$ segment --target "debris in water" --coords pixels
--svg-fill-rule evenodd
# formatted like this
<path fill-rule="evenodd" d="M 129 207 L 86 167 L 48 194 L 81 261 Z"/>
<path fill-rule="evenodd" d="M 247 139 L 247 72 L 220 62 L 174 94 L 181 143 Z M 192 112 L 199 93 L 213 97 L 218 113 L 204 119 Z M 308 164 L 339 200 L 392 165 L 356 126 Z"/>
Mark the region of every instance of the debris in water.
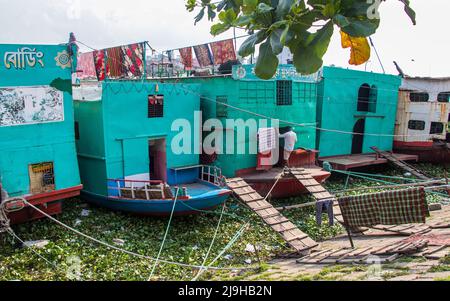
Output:
<path fill-rule="evenodd" d="M 23 247 L 34 247 L 38 249 L 42 249 L 49 244 L 49 241 L 47 240 L 40 240 L 36 241 L 28 241 L 23 243 Z"/>

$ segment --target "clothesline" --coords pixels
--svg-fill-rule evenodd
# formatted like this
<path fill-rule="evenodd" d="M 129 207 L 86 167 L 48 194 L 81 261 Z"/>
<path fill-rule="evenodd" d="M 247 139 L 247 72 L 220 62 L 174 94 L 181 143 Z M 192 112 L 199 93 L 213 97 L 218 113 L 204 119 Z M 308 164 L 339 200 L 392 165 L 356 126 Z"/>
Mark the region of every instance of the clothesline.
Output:
<path fill-rule="evenodd" d="M 239 39 L 251 36 L 249 35 L 244 35 L 242 36 L 234 37 L 220 40 L 216 41 L 209 42 L 203 43 L 196 45 L 194 45 L 182 47 L 171 49 L 165 50 L 161 53 L 166 53 L 172 51 L 174 51 L 190 47 L 202 46 L 202 45 L 214 43 L 222 42 L 230 40 Z"/>

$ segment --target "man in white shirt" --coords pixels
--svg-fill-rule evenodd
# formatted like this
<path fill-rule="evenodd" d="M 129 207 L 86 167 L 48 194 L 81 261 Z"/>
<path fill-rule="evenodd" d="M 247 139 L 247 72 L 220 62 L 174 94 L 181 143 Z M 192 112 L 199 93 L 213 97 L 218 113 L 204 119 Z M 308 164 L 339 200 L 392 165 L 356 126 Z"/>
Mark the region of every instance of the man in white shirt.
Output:
<path fill-rule="evenodd" d="M 288 164 L 291 154 L 294 150 L 296 144 L 298 140 L 297 134 L 294 132 L 295 130 L 294 128 L 290 127 L 288 131 L 284 134 L 280 134 L 280 138 L 284 138 L 285 139 L 284 148 L 284 158 L 283 165 L 284 167 L 288 166 Z"/>

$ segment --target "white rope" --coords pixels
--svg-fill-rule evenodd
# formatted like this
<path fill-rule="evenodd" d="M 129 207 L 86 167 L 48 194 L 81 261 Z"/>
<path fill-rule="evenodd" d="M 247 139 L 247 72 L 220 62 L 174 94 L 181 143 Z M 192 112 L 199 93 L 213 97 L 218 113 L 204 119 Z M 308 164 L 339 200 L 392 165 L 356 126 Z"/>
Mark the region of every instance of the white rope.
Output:
<path fill-rule="evenodd" d="M 150 281 L 153 276 L 155 271 L 158 264 L 159 259 L 164 248 L 167 237 L 170 229 L 171 223 L 172 222 L 176 206 L 180 190 L 180 188 L 177 188 L 176 193 L 175 199 L 173 205 L 171 212 L 170 218 L 167 226 L 166 230 L 161 246 L 154 264 L 149 278 L 148 281 Z"/>
<path fill-rule="evenodd" d="M 158 260 L 148 256 L 143 255 L 123 249 L 117 247 L 107 243 L 99 240 L 93 237 L 83 233 L 63 223 L 49 215 L 35 206 L 26 201 L 25 202 L 26 204 L 41 214 L 48 218 L 52 221 L 72 232 L 87 239 L 111 249 L 130 255 L 143 259 L 154 261 Z M 158 262 L 182 267 L 200 269 L 205 267 L 198 265 L 194 265 L 176 262 L 164 260 L 160 259 Z M 250 267 L 246 268 L 210 268 L 216 270 L 222 270 L 226 271 L 233 270 L 249 270 L 253 268 Z"/>
<path fill-rule="evenodd" d="M 209 248 L 205 256 L 202 266 L 205 266 L 215 242 L 218 235 L 219 230 L 221 225 L 225 210 L 226 206 L 226 202 L 224 202 L 221 215 L 216 228 L 215 233 L 212 240 Z M 193 281 L 196 281 L 201 273 L 203 269 L 200 269 L 197 275 L 194 279 Z"/>
<path fill-rule="evenodd" d="M 261 114 L 248 110 L 237 107 L 226 103 L 220 102 L 221 105 L 228 107 L 235 110 L 239 111 L 262 118 L 267 119 L 274 120 L 278 120 L 285 124 L 307 128 L 315 129 L 324 132 L 329 132 L 343 134 L 364 136 L 383 137 L 405 138 L 410 137 L 427 137 L 431 135 L 427 134 L 407 135 L 376 134 L 368 133 L 358 133 L 332 129 L 328 129 L 309 125 L 304 123 L 298 123 L 276 118 Z M 185 87 L 179 87 L 191 94 L 198 96 L 205 100 L 216 103 L 220 103 L 217 100 L 204 96 L 200 94 Z"/>

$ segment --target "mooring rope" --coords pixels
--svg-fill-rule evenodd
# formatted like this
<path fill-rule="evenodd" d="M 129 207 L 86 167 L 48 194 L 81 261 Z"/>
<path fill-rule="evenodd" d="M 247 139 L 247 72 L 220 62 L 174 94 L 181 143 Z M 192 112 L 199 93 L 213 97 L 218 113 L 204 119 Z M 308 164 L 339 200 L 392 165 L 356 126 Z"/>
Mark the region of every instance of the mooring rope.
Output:
<path fill-rule="evenodd" d="M 41 214 L 55 223 L 68 230 L 76 234 L 103 246 L 129 255 L 148 260 L 152 261 L 156 261 L 157 259 L 152 257 L 140 254 L 120 248 L 110 244 L 97 239 L 91 236 L 81 232 L 65 224 L 46 213 L 24 199 L 24 203 L 31 208 L 35 210 Z M 160 264 L 161 263 L 183 267 L 188 268 L 200 269 L 205 267 L 199 265 L 195 265 L 159 259 Z M 236 270 L 248 270 L 255 269 L 255 267 L 238 267 L 240 268 L 232 267 L 228 268 L 224 267 L 223 268 L 217 267 L 210 267 L 210 269 L 217 270 L 229 271 Z"/>
<path fill-rule="evenodd" d="M 149 278 L 148 281 L 150 281 L 153 276 L 155 271 L 158 264 L 159 259 L 164 248 L 168 235 L 174 215 L 178 198 L 180 190 L 179 186 L 176 191 L 176 195 L 173 203 L 173 207 L 172 208 L 170 217 L 166 230 L 161 246 L 154 264 Z"/>

